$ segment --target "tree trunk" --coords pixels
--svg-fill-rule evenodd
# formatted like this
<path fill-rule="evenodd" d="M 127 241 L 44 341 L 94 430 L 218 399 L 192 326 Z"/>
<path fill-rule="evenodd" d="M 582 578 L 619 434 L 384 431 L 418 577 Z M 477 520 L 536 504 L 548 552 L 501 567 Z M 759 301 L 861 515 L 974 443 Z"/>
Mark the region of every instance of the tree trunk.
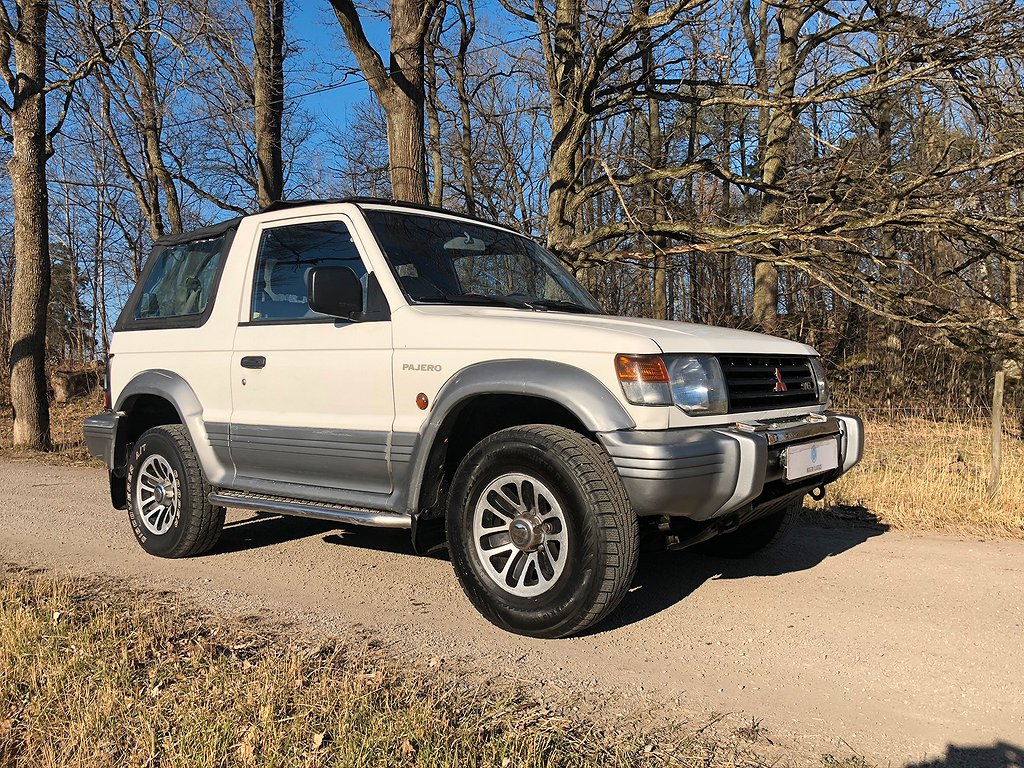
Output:
<path fill-rule="evenodd" d="M 756 261 L 754 269 L 754 276 L 753 313 L 755 323 L 764 330 L 772 330 L 777 323 L 778 317 L 777 309 L 778 301 L 778 273 L 774 264 L 769 261 Z"/>
<path fill-rule="evenodd" d="M 779 34 L 777 60 L 776 92 L 780 103 L 768 111 L 767 125 L 763 134 L 761 180 L 768 190 L 764 191 L 760 222 L 769 226 L 780 227 L 783 223 L 783 202 L 779 195 L 768 189 L 781 184 L 786 171 L 786 155 L 799 108 L 790 103 L 795 91 L 799 65 L 797 40 L 803 24 L 800 7 L 784 6 L 779 10 Z M 779 277 L 776 263 L 782 256 L 782 243 L 777 241 L 768 245 L 755 265 L 754 276 L 754 321 L 765 330 L 775 330 L 778 320 Z"/>
<path fill-rule="evenodd" d="M 443 13 L 437 15 L 431 25 L 431 29 L 425 45 L 426 64 L 425 69 L 425 103 L 429 140 L 429 151 L 431 159 L 431 175 L 430 204 L 436 207 L 442 206 L 444 198 L 444 163 L 440 121 L 438 107 L 441 102 L 437 85 L 437 67 L 435 56 L 443 23 Z"/>
<path fill-rule="evenodd" d="M 173 177 L 164 160 L 162 136 L 164 105 L 159 89 L 160 65 L 155 47 L 159 34 L 152 29 L 139 34 L 125 50 L 125 60 L 136 86 L 139 114 L 132 117 L 138 128 L 146 161 L 144 173 L 148 202 L 151 236 L 155 239 L 165 233 L 161 210 L 161 192 L 163 198 L 171 233 L 180 233 L 184 228 L 180 201 Z M 120 34 L 129 39 L 137 22 L 126 20 L 122 6 L 115 4 L 112 8 L 112 15 Z M 139 5 L 140 11 L 149 19 L 151 12 L 148 3 Z M 111 82 L 114 87 L 121 89 L 125 87 Z M 104 84 L 105 91 L 111 86 Z"/>
<path fill-rule="evenodd" d="M 391 35 L 391 52 L 387 68 L 367 39 L 354 0 L 330 0 L 348 42 L 372 90 L 385 112 L 393 199 L 423 204 L 429 202 L 426 167 L 424 71 L 424 48 L 430 20 L 437 5 L 436 0 L 392 0 L 390 9 Z"/>
<path fill-rule="evenodd" d="M 425 168 L 425 153 L 423 102 L 408 98 L 405 92 L 389 99 L 390 105 L 386 110 L 390 171 L 393 199 L 420 204 L 428 203 L 428 195 Z"/>
<path fill-rule="evenodd" d="M 652 317 L 656 319 L 669 319 L 669 311 L 667 279 L 668 264 L 665 252 L 669 243 L 665 237 L 656 236 L 651 239 L 655 252 L 653 263 L 654 272 L 653 279 Z M 664 165 L 664 140 L 661 128 L 661 114 L 659 100 L 649 95 L 647 101 L 647 144 L 649 165 L 654 170 Z M 655 93 L 657 76 L 649 30 L 641 35 L 640 41 L 643 51 L 641 59 L 644 70 L 645 83 L 650 94 Z M 665 220 L 666 215 L 661 186 L 656 183 L 651 185 L 651 201 L 653 221 L 657 223 Z M 692 152 L 692 137 L 690 144 Z"/>
<path fill-rule="evenodd" d="M 581 0 L 557 0 L 554 11 L 553 32 L 547 17 L 548 11 L 541 0 L 535 0 L 535 16 L 541 33 L 548 76 L 549 95 L 551 102 L 551 138 L 548 175 L 547 243 L 555 253 L 564 253 L 576 234 L 576 211 L 572 203 L 573 186 L 577 178 L 582 146 L 589 123 L 588 117 L 582 113 L 582 95 L 579 91 L 583 52 L 581 27 L 582 9 Z"/>
<path fill-rule="evenodd" d="M 113 114 L 111 88 L 112 83 L 108 83 L 103 75 L 96 79 L 99 92 L 98 100 L 103 123 L 97 125 L 104 134 L 134 194 L 140 211 L 145 217 L 149 227 L 150 237 L 155 240 L 165 234 L 159 191 L 158 179 L 150 163 L 146 163 L 144 169 L 137 173 L 133 161 L 128 158 L 121 141 Z M 136 116 L 133 121 L 143 143 L 149 145 L 141 119 Z"/>
<path fill-rule="evenodd" d="M 391 4 L 391 48 L 390 65 L 391 87 L 384 105 L 386 113 L 390 169 L 393 199 L 422 204 L 428 203 L 428 190 L 426 168 L 424 66 L 425 35 L 420 33 L 419 27 L 424 8 L 422 0 L 394 0 Z"/>
<path fill-rule="evenodd" d="M 991 452 L 991 459 L 989 489 L 989 497 L 993 502 L 998 494 L 1001 478 L 1002 456 L 1002 417 L 1005 382 L 1005 368 L 1000 367 L 995 376 L 992 407 Z"/>
<path fill-rule="evenodd" d="M 258 202 L 261 208 L 283 198 L 284 186 L 282 151 L 282 131 L 284 107 L 284 5 L 283 0 L 248 0 L 253 19 L 255 134 L 257 161 L 257 186 Z"/>
<path fill-rule="evenodd" d="M 18 78 L 11 119 L 13 153 L 8 163 L 13 196 L 15 271 L 12 300 L 10 350 L 11 397 L 14 413 L 14 444 L 44 451 L 50 448 L 50 427 L 45 370 L 46 313 L 50 290 L 51 268 L 48 249 L 48 198 L 45 173 L 46 158 L 46 107 L 43 89 L 46 75 L 46 35 L 49 5 L 47 0 L 29 0 L 21 4 L 20 23 L 14 46 Z"/>
<path fill-rule="evenodd" d="M 475 9 L 472 0 L 469 0 L 467 10 L 460 3 L 457 8 L 460 20 L 460 30 L 459 47 L 454 64 L 454 77 L 459 106 L 460 122 L 460 143 L 463 183 L 467 213 L 472 216 L 476 215 L 472 147 L 472 130 L 469 92 L 467 87 L 466 64 L 466 57 L 475 32 Z"/>

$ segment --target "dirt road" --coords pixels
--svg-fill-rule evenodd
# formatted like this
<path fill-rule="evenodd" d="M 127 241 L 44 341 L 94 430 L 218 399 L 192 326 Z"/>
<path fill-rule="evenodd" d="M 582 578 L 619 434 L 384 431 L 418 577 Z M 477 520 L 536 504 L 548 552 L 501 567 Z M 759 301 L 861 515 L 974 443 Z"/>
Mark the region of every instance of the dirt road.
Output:
<path fill-rule="evenodd" d="M 168 588 L 215 610 L 241 613 L 263 610 L 328 629 L 362 625 L 399 647 L 581 694 L 626 706 L 661 706 L 695 722 L 713 712 L 763 719 L 763 726 L 815 753 L 844 742 L 877 764 L 897 766 L 1009 766 L 1024 758 L 1024 542 L 964 540 L 888 532 L 866 526 L 804 524 L 780 554 L 737 563 L 680 553 L 646 556 L 624 606 L 592 634 L 564 641 L 536 641 L 505 634 L 481 620 L 463 596 L 446 561 L 413 556 L 405 533 L 341 527 L 328 523 L 242 513 L 233 515 L 214 554 L 186 561 L 166 561 L 146 556 L 135 544 L 123 513 L 110 509 L 103 471 L 0 460 L 0 559 L 67 569 L 72 573 L 126 576 L 141 587 Z"/>

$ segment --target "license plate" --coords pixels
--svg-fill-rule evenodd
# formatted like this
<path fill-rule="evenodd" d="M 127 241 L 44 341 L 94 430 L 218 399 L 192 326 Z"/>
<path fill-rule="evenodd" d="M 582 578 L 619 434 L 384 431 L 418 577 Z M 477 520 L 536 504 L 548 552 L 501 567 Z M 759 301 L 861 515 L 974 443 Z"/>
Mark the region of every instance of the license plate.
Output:
<path fill-rule="evenodd" d="M 786 448 L 786 480 L 793 480 L 829 471 L 838 468 L 838 443 L 836 439 L 832 438 Z"/>

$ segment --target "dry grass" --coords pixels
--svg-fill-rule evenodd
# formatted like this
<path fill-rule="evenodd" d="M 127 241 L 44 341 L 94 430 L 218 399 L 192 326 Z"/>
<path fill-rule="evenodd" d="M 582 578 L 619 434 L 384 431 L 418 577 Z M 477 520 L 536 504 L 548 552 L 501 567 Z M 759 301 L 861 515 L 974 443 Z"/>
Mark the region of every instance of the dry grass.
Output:
<path fill-rule="evenodd" d="M 861 464 L 830 487 L 822 507 L 843 513 L 864 509 L 884 524 L 904 530 L 941 531 L 955 534 L 1024 537 L 1024 443 L 1014 422 L 1003 437 L 1003 460 L 1001 485 L 995 499 L 989 498 L 991 428 L 981 419 L 938 421 L 910 415 L 892 419 L 866 421 L 866 453 Z"/>
<path fill-rule="evenodd" d="M 369 641 L 321 642 L 290 633 L 286 639 L 261 623 L 244 624 L 192 613 L 158 595 L 133 593 L 118 583 L 97 584 L 0 568 L 0 765 L 99 768 L 110 766 L 494 766 L 683 766 L 764 768 L 768 763 L 754 754 L 752 740 L 770 746 L 767 737 L 734 736 L 728 743 L 685 735 L 681 729 L 662 728 L 656 733 L 633 728 L 601 730 L 588 721 L 553 712 L 503 680 L 486 684 L 427 663 L 402 667 Z M 791 765 L 775 756 L 770 765 Z"/>
<path fill-rule="evenodd" d="M 12 423 L 12 413 L 9 404 L 0 404 L 0 456 L 32 457 L 48 463 L 102 466 L 102 463 L 92 458 L 86 447 L 82 430 L 83 419 L 103 411 L 103 391 L 97 388 L 87 395 L 62 404 L 52 403 L 50 407 L 51 431 L 54 447 L 53 451 L 46 453 L 30 452 L 10 448 L 13 434 Z"/>

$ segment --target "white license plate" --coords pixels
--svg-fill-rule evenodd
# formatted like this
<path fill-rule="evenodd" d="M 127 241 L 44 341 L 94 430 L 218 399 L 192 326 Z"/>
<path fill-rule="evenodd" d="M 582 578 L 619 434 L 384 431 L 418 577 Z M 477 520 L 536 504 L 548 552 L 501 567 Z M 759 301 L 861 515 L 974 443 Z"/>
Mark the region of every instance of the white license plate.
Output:
<path fill-rule="evenodd" d="M 786 448 L 786 480 L 793 480 L 829 471 L 838 468 L 838 442 L 834 437 L 822 440 Z"/>

